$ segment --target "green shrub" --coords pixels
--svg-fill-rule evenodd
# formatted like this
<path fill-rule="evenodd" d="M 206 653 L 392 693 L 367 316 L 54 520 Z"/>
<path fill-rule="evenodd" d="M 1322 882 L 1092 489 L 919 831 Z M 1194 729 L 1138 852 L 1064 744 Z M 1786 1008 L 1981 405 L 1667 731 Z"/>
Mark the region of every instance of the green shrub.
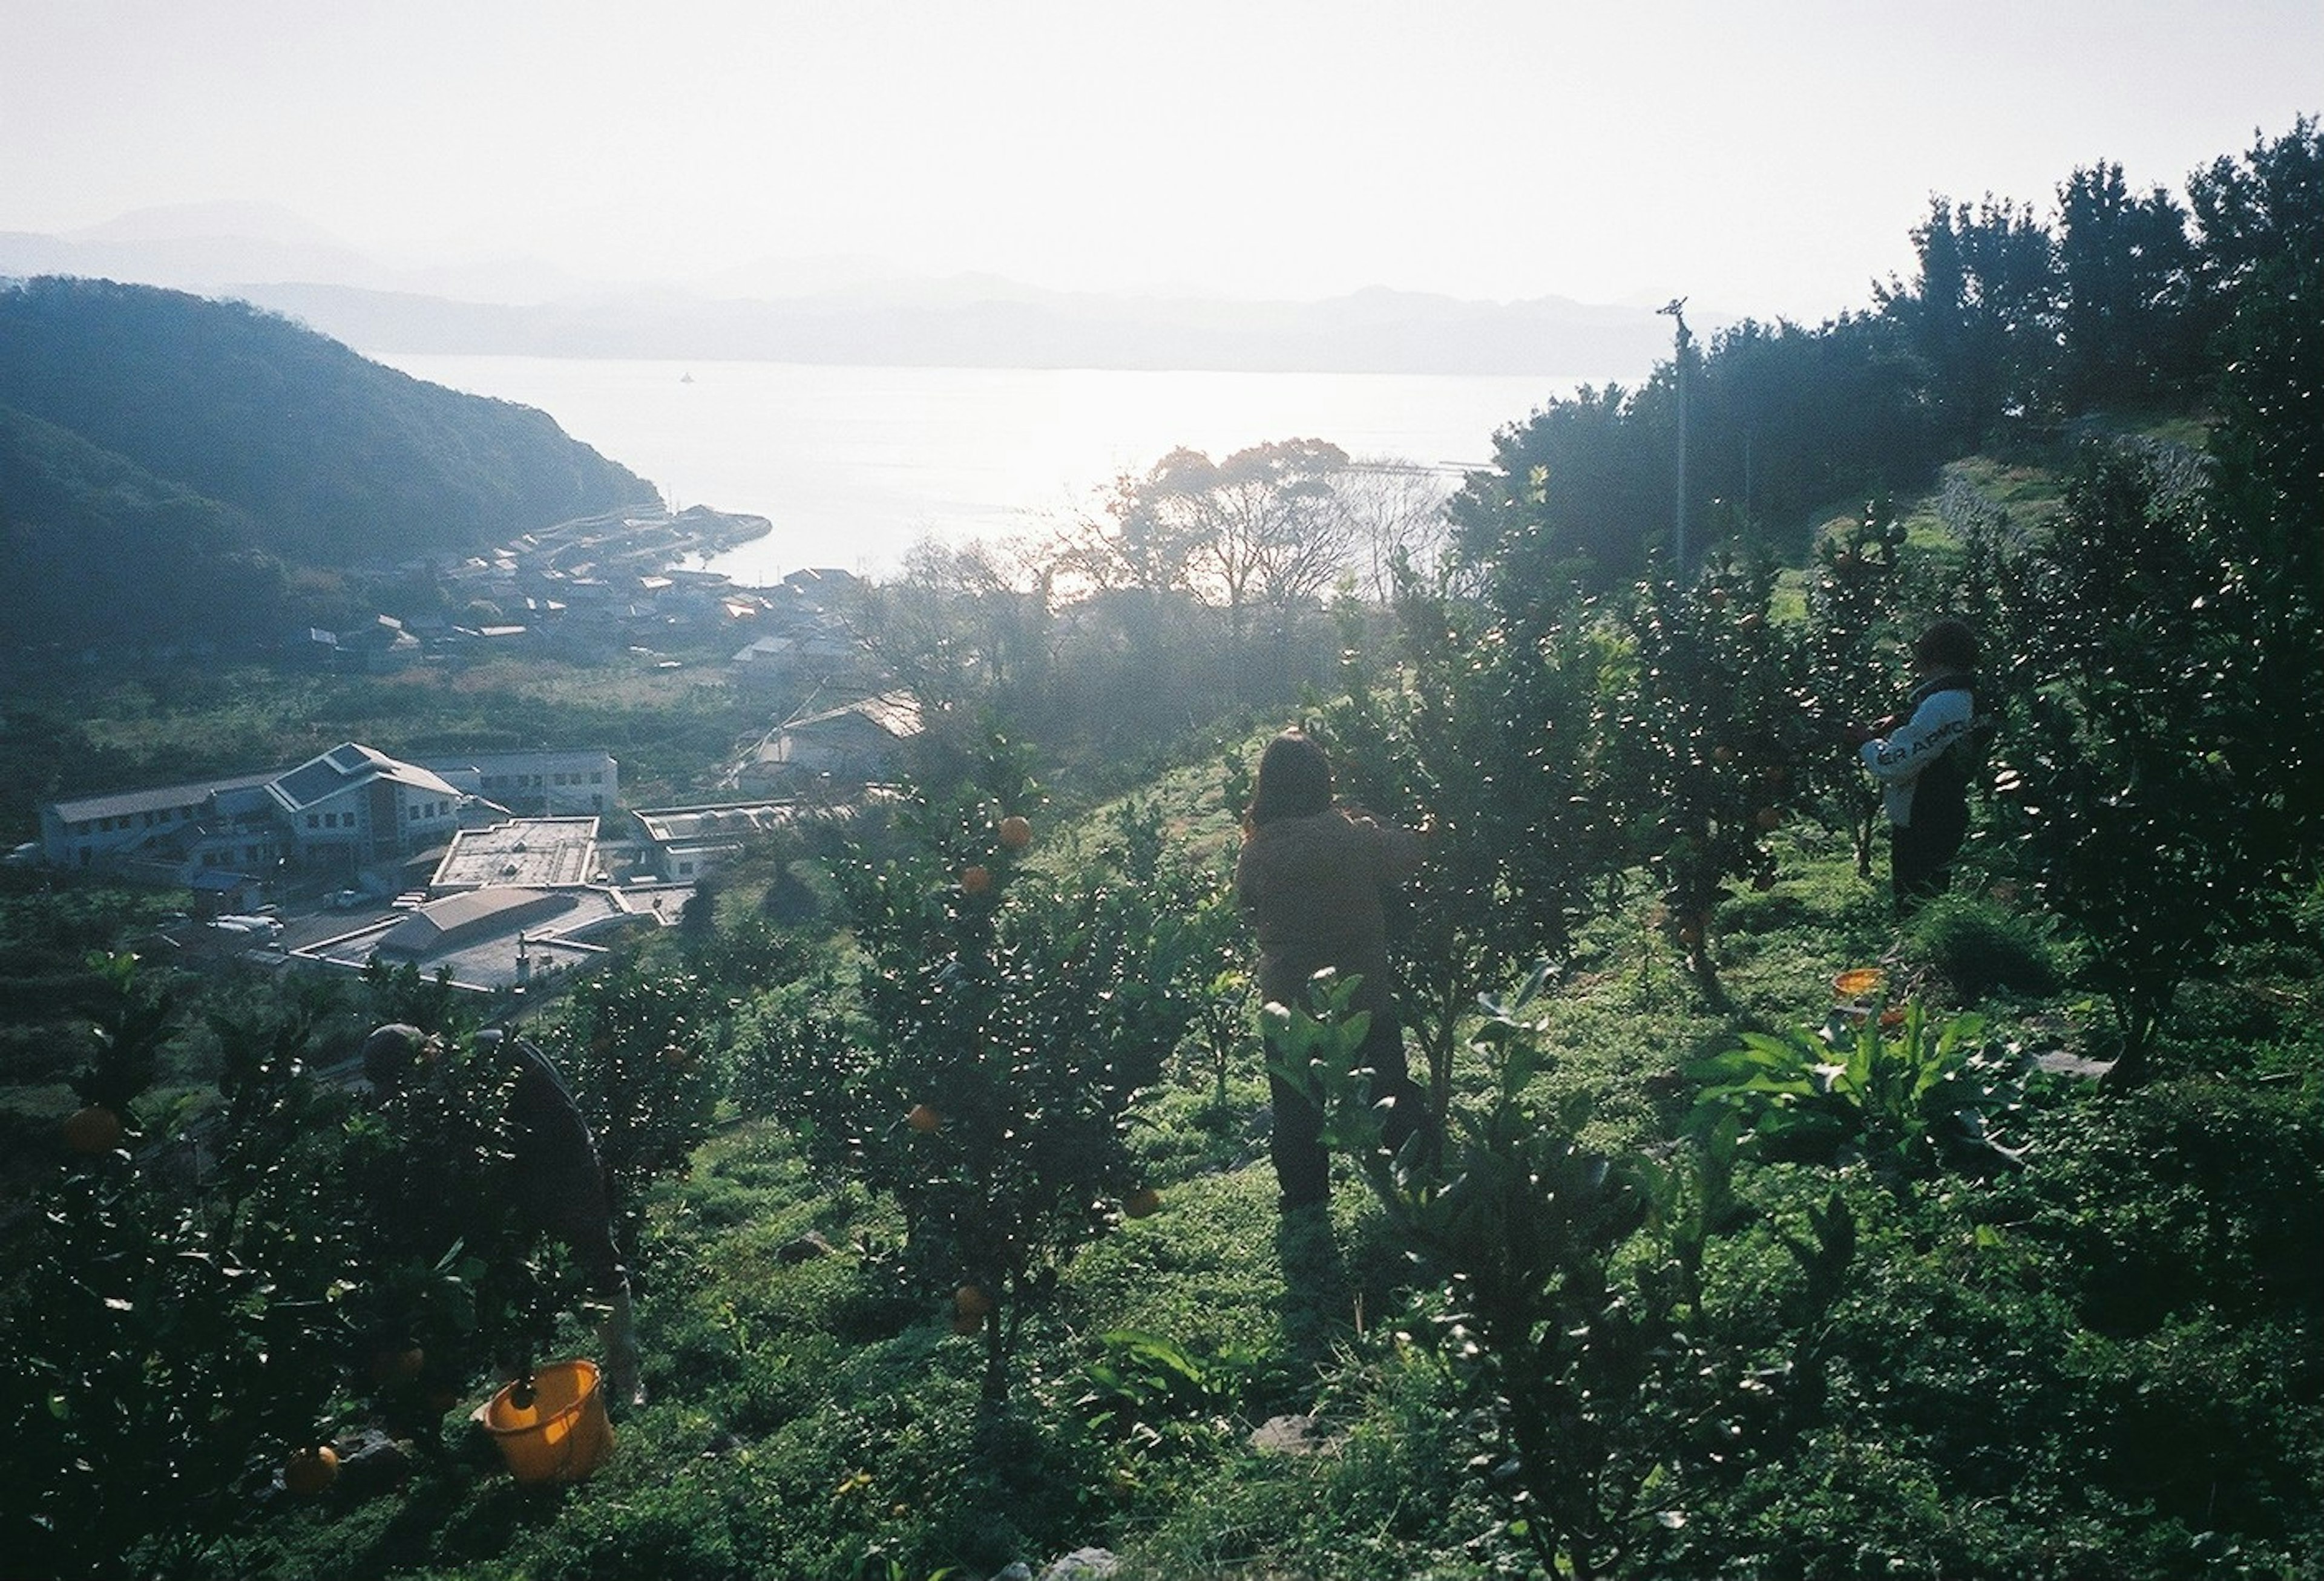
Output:
<path fill-rule="evenodd" d="M 1944 1166 L 1991 1170 L 2017 1161 L 1998 1139 L 1997 1126 L 2020 1108 L 2028 1058 L 2017 1045 L 1987 1039 L 1983 1017 L 1965 1015 L 1934 1025 L 1916 1001 L 1908 1005 L 1893 1035 L 1881 1027 L 1877 1008 L 1851 1031 L 1837 1019 L 1821 1032 L 1795 1027 L 1783 1035 L 1745 1033 L 1738 1048 L 1685 1065 L 1683 1074 L 1703 1087 L 1688 1129 L 1702 1136 L 1732 1116 L 1740 1117 L 1747 1153 L 1766 1159 L 1840 1167 L 1861 1162 L 1891 1184 L 1927 1177 Z"/>
<path fill-rule="evenodd" d="M 1706 1243 L 1740 1222 L 1729 1190 L 1738 1126 L 1715 1126 L 1666 1162 L 1638 1154 L 1603 1155 L 1578 1144 L 1590 1101 L 1581 1093 L 1545 1112 L 1528 1094 L 1545 1062 L 1538 1010 L 1527 1015 L 1548 974 L 1545 965 L 1509 1004 L 1490 1003 L 1471 1043 L 1491 1078 L 1481 1101 L 1454 1109 L 1439 1171 L 1423 1166 L 1424 1141 L 1389 1153 L 1358 1055 L 1369 1017 L 1347 1012 L 1351 988 L 1319 976 L 1320 1018 L 1281 1005 L 1268 1007 L 1278 1075 L 1306 1086 L 1325 1114 L 1324 1139 L 1357 1161 L 1404 1250 L 1443 1284 L 1443 1310 L 1416 1329 L 1442 1355 L 1460 1392 L 1471 1460 L 1506 1518 L 1488 1539 L 1505 1539 L 1546 1573 L 1583 1578 L 1626 1574 L 1659 1520 L 1670 1470 L 1725 1454 L 1754 1402 L 1736 1387 L 1735 1359 L 1706 1347 L 1701 1273 Z M 1803 1258 L 1847 1263 L 1853 1232 L 1843 1209 L 1834 1209 Z"/>
<path fill-rule="evenodd" d="M 1972 896 L 1956 894 L 1933 898 L 1914 914 L 1904 931 L 1908 954 L 1939 970 L 1965 1003 L 1975 1003 L 1999 988 L 2034 997 L 2056 994 L 2063 982 L 2062 952 L 2053 924 L 2045 918 L 2006 909 Z"/>

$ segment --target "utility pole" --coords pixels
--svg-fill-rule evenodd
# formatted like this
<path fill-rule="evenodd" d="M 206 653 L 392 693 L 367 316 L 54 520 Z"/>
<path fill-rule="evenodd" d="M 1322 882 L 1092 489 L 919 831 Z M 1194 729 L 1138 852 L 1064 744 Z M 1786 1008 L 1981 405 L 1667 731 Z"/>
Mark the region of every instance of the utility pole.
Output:
<path fill-rule="evenodd" d="M 1674 317 L 1675 324 L 1676 357 L 1677 444 L 1676 489 L 1674 548 L 1677 581 L 1683 588 L 1687 582 L 1687 437 L 1688 418 L 1688 352 L 1692 340 L 1682 312 L 1686 300 L 1683 296 L 1672 300 L 1657 312 Z"/>

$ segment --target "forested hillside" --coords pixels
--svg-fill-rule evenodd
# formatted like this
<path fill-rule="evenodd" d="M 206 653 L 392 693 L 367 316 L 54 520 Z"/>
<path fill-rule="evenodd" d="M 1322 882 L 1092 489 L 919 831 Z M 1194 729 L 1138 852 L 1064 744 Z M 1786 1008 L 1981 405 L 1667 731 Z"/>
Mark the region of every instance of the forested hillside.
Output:
<path fill-rule="evenodd" d="M 151 639 L 202 635 L 217 641 L 273 611 L 287 565 L 336 568 L 477 547 L 577 515 L 657 501 L 646 482 L 565 435 L 544 412 L 444 390 L 367 361 L 339 344 L 246 305 L 106 281 L 42 278 L 0 289 L 0 574 L 12 631 L 70 631 L 85 641 L 134 632 Z"/>
<path fill-rule="evenodd" d="M 0 625 L 14 634 L 69 630 L 84 644 L 137 640 L 154 633 L 194 632 L 228 609 L 238 621 L 272 623 L 281 609 L 286 576 L 281 561 L 254 548 L 260 532 L 249 514 L 168 482 L 115 454 L 15 409 L 0 406 Z"/>

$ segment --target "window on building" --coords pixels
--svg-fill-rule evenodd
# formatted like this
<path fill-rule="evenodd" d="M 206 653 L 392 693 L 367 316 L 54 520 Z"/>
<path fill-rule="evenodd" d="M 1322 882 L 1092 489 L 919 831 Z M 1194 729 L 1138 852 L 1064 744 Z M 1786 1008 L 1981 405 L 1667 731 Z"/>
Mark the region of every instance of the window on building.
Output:
<path fill-rule="evenodd" d="M 320 826 L 320 815 L 309 813 L 306 817 L 306 824 L 309 829 L 315 829 Z"/>

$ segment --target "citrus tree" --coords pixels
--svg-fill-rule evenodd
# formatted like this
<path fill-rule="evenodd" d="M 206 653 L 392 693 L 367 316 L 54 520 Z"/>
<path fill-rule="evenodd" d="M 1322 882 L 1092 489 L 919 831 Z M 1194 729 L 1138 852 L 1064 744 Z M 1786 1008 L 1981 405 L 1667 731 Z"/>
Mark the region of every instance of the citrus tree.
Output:
<path fill-rule="evenodd" d="M 349 1117 L 340 1166 L 350 1199 L 343 1232 L 346 1240 L 346 1355 L 355 1386 L 373 1395 L 395 1429 L 432 1439 L 446 1411 L 486 1365 L 508 1362 L 522 1371 L 547 1343 L 558 1313 L 576 1300 L 574 1282 L 521 1221 L 512 1181 L 507 1112 L 515 1073 L 486 1043 L 462 1033 L 442 1036 L 404 1079 Z"/>
<path fill-rule="evenodd" d="M 1628 662 L 1610 669 L 1595 724 L 1604 749 L 1606 795 L 1630 851 L 1659 882 L 1666 923 L 1693 970 L 1707 981 L 1715 979 L 1713 936 L 1718 905 L 1739 880 L 1765 890 L 1775 882 L 1776 862 L 1767 837 L 1782 825 L 1802 795 L 1798 768 L 1815 730 L 1798 696 L 1794 644 L 1767 617 L 1775 574 L 1771 563 L 1727 560 L 1714 564 L 1690 587 L 1662 582 L 1641 584 L 1627 613 Z"/>
<path fill-rule="evenodd" d="M 914 795 L 890 855 L 844 869 L 844 882 L 862 954 L 846 1026 L 861 1047 L 818 1052 L 831 1085 L 808 1098 L 839 1169 L 896 1199 L 907 1221 L 906 1267 L 923 1289 L 948 1292 L 954 1329 L 985 1340 L 984 1396 L 1002 1400 L 1022 1327 L 1074 1251 L 1129 1213 L 1149 1211 L 1156 1202 L 1126 1146 L 1131 1111 L 1191 1023 L 1201 951 L 1190 948 L 1151 813 L 1127 821 L 1130 833 L 1066 884 L 1028 865 L 1035 788 L 1013 753 L 993 752 L 954 789 Z"/>
<path fill-rule="evenodd" d="M 1346 667 L 1347 697 L 1323 711 L 1317 722 L 1343 796 L 1406 827 L 1433 826 L 1425 870 L 1395 908 L 1399 923 L 1391 940 L 1400 1006 L 1427 1059 L 1431 1134 L 1442 1131 L 1462 1025 L 1481 995 L 1537 957 L 1563 955 L 1576 920 L 1594 904 L 1591 886 L 1610 863 L 1613 831 L 1594 792 L 1598 761 L 1590 727 L 1606 656 L 1604 642 L 1578 609 L 1538 608 L 1503 619 L 1406 579 L 1400 589 L 1404 666 L 1380 682 L 1352 660 Z"/>
<path fill-rule="evenodd" d="M 1905 669 L 1897 640 L 1903 582 L 1899 559 L 1906 533 L 1886 499 L 1869 504 L 1862 517 L 1830 523 L 1816 543 L 1804 636 L 1803 703 L 1812 720 L 1828 732 L 1828 740 L 1804 756 L 1805 783 L 1836 815 L 1851 841 L 1858 877 L 1870 878 L 1875 839 L 1883 823 L 1880 791 L 1841 741 L 1838 729 L 1847 722 L 1868 723 L 1894 711 Z"/>
<path fill-rule="evenodd" d="M 115 1000 L 90 1031 L 91 1058 L 75 1083 L 92 1108 L 118 1117 L 106 1137 L 69 1131 L 72 1155 L 0 1244 L 0 1319 L 20 1340 L 0 1374 L 0 1427 L 12 1443 L 12 1492 L 4 1529 L 12 1564 L 28 1575 L 110 1576 L 177 1570 L 232 1529 L 275 1470 L 323 1440 L 342 1372 L 341 1327 L 333 1305 L 345 1272 L 337 1172 L 330 1160 L 346 1100 L 311 1078 L 300 1022 L 267 1029 L 222 1027 L 224 1118 L 205 1137 L 153 1135 L 133 1118 L 161 1050 L 180 1029 L 165 998 L 146 988 L 125 955 L 105 963 Z"/>
<path fill-rule="evenodd" d="M 633 1240 L 644 1186 L 658 1174 L 684 1172 L 708 1131 L 720 1092 L 716 1013 L 724 1009 L 690 972 L 656 970 L 630 959 L 578 983 L 555 1019 L 529 1030 L 567 1078 L 595 1141 L 625 1250 Z"/>
<path fill-rule="evenodd" d="M 2090 455 L 2026 581 L 2024 623 L 2035 684 L 2011 742 L 2006 805 L 2043 900 L 2075 925 L 2087 951 L 2087 973 L 2111 1003 L 2122 1041 L 2112 1080 L 2132 1083 L 2146 1075 L 2153 1038 L 2184 979 L 2215 967 L 2231 942 L 2254 932 L 2297 843 L 2289 832 L 2313 810 L 2293 806 L 2282 763 L 2309 749 L 2282 731 L 2299 661 L 2262 638 L 2282 599 L 2191 460 L 2160 449 L 2119 448 Z"/>

